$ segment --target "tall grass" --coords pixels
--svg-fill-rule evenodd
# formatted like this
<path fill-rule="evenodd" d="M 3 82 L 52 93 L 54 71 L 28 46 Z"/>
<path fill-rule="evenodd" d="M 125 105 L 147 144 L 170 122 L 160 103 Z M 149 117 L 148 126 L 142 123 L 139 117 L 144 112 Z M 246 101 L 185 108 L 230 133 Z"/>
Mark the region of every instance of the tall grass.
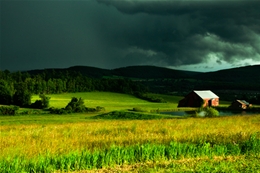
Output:
<path fill-rule="evenodd" d="M 91 152 L 87 150 L 79 152 L 74 152 L 64 155 L 51 155 L 34 159 L 15 158 L 13 159 L 0 160 L 0 172 L 6 173 L 9 172 L 50 172 L 56 170 L 67 171 L 72 170 L 95 169 L 118 165 L 131 164 L 142 162 L 161 160 L 165 160 L 187 158 L 193 158 L 206 157 L 213 158 L 213 156 L 223 156 L 234 155 L 236 156 L 241 154 L 250 155 L 256 155 L 260 154 L 260 140 L 254 134 L 248 140 L 238 144 L 220 145 L 212 145 L 209 143 L 200 143 L 196 144 L 172 142 L 168 145 L 162 144 L 141 144 L 125 147 L 113 146 L 108 149 L 95 151 Z"/>
<path fill-rule="evenodd" d="M 1 151 L 0 158 L 5 157 L 10 157 L 12 158 L 18 156 L 31 158 L 37 155 L 43 155 L 47 153 L 54 154 L 65 154 L 78 149 L 79 151 L 87 149 L 92 151 L 101 149 L 108 148 L 112 145 L 127 146 L 136 144 L 151 143 L 166 144 L 172 141 L 181 142 L 195 143 L 208 142 L 214 144 L 239 143 L 241 141 L 248 140 L 251 135 L 260 131 L 260 116 L 234 116 L 232 117 L 206 118 L 173 119 L 151 120 L 131 120 L 127 121 L 123 120 L 90 120 L 83 122 L 77 122 L 81 120 L 77 117 L 76 123 L 42 124 L 33 124 L 33 120 L 30 125 L 10 125 L 0 126 L 0 145 Z M 70 115 L 69 119 L 73 119 Z"/>
<path fill-rule="evenodd" d="M 142 172 L 144 173 L 148 172 L 151 173 L 185 172 L 209 172 L 213 173 L 226 172 L 238 173 L 242 172 L 255 173 L 259 172 L 260 168 L 259 159 L 260 161 L 260 155 L 256 156 L 249 156 L 243 155 L 241 156 L 215 156 L 211 158 L 207 157 L 186 158 L 174 160 L 172 159 L 168 160 L 164 160 L 150 161 L 142 163 L 137 163 L 129 165 L 119 165 L 114 167 L 104 168 L 96 170 L 74 171 L 74 173 L 92 173 L 99 172 L 97 173 L 118 172 L 127 172 L 138 173 Z M 59 170 L 55 172 L 60 172 Z"/>

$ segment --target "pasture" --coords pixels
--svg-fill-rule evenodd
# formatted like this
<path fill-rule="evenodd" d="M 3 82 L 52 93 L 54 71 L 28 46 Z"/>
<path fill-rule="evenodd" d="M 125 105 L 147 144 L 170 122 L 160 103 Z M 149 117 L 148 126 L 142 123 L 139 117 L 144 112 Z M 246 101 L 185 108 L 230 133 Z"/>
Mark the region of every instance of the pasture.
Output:
<path fill-rule="evenodd" d="M 98 114 L 89 114 L 48 115 L 1 116 L 0 119 L 0 172 L 114 172 L 229 172 L 257 172 L 260 168 L 260 115 L 244 116 L 232 116 L 212 118 L 163 119 L 131 120 L 119 120 L 91 119 Z M 86 107 L 93 107 L 100 106 L 105 107 L 106 112 L 117 110 L 127 110 L 137 106 L 147 110 L 164 109 L 171 109 L 176 108 L 179 97 L 172 97 L 166 96 L 168 103 L 153 103 L 142 100 L 129 95 L 113 93 L 99 92 L 92 93 L 76 93 L 51 95 L 50 106 L 59 107 L 64 107 L 70 101 L 71 97 L 83 97 Z M 36 95 L 33 99 L 37 99 Z"/>
<path fill-rule="evenodd" d="M 135 97 L 131 95 L 123 94 L 119 93 L 103 92 L 85 92 L 83 93 L 74 93 L 60 94 L 46 95 L 50 97 L 51 97 L 50 102 L 50 106 L 57 107 L 55 108 L 60 108 L 65 107 L 72 97 L 83 98 L 86 106 L 89 107 L 95 107 L 100 106 L 104 107 L 107 111 L 132 109 L 134 107 L 141 107 L 148 110 L 163 109 L 176 108 L 178 103 L 178 102 L 182 97 L 177 96 L 173 96 L 159 95 L 160 96 L 167 100 L 167 103 L 152 103 Z M 32 101 L 33 102 L 38 99 L 39 99 L 37 95 L 33 96 Z"/>

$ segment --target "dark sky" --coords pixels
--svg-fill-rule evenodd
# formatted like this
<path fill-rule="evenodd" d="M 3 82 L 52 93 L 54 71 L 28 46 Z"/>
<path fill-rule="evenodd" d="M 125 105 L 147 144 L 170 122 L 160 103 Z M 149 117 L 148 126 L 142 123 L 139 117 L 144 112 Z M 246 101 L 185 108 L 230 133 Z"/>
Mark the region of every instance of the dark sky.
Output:
<path fill-rule="evenodd" d="M 0 0 L 1 24 L 1 45 L 0 70 L 8 69 L 9 71 L 51 68 L 65 68 L 76 65 L 92 66 L 109 69 L 133 65 L 153 65 L 193 71 L 212 71 L 225 68 L 256 64 L 260 64 L 260 1 L 246 0 L 141 0 L 71 0 L 67 1 L 57 0 Z"/>

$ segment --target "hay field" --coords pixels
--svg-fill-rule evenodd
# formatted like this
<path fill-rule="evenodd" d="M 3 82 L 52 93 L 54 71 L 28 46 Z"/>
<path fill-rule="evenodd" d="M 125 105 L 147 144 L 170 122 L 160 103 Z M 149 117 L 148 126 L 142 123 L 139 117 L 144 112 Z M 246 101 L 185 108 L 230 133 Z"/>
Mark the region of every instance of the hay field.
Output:
<path fill-rule="evenodd" d="M 112 120 L 94 119 L 88 118 L 97 114 L 69 114 L 67 115 L 44 115 L 16 116 L 8 117 L 0 116 L 0 172 L 121 172 L 216 172 L 257 172 L 260 168 L 260 115 L 219 117 L 215 118 L 158 119 L 156 120 Z M 147 102 L 128 95 L 95 92 L 97 93 L 79 93 L 59 95 L 51 95 L 51 106 L 58 107 L 64 107 L 72 97 L 80 97 L 84 98 L 86 106 L 92 107 L 99 106 L 105 107 L 107 111 L 132 109 L 134 107 L 141 107 L 149 110 L 158 109 L 168 109 L 176 106 L 177 103 L 172 102 L 159 104 Z"/>

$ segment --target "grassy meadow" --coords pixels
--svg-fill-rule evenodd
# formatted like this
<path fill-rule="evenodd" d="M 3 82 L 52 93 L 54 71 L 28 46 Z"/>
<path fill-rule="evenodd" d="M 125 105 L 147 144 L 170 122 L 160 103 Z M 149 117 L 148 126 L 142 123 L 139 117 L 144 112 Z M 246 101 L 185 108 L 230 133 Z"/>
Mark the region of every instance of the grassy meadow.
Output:
<path fill-rule="evenodd" d="M 260 168 L 260 115 L 240 116 L 231 116 L 212 118 L 184 118 L 135 120 L 109 119 L 92 119 L 99 113 L 90 113 L 88 114 L 46 115 L 0 116 L 0 172 L 75 172 L 79 173 L 88 172 L 258 172 Z M 162 96 L 168 103 L 153 103 L 142 100 L 129 95 L 113 93 L 99 92 L 91 93 L 76 93 L 51 95 L 50 106 L 63 108 L 70 101 L 71 97 L 83 97 L 86 107 L 93 107 L 100 106 L 105 107 L 106 112 L 117 110 L 127 110 L 137 106 L 147 110 L 164 109 L 171 109 L 176 108 L 178 101 L 181 97 L 176 97 Z M 39 98 L 33 96 L 34 100 Z"/>
<path fill-rule="evenodd" d="M 71 99 L 72 97 L 83 98 L 86 106 L 89 107 L 95 107 L 100 106 L 104 107 L 107 111 L 120 110 L 132 109 L 134 107 L 141 107 L 148 110 L 162 108 L 176 108 L 178 103 L 178 102 L 182 97 L 177 96 L 173 96 L 169 97 L 170 96 L 159 95 L 162 96 L 168 102 L 166 103 L 153 103 L 140 99 L 137 98 L 131 95 L 123 94 L 119 93 L 103 92 L 86 92 L 82 93 L 77 93 L 57 94 L 49 95 L 50 98 L 51 96 L 50 102 L 50 106 L 56 107 L 57 108 L 61 108 L 66 106 Z M 39 99 L 37 95 L 33 96 L 32 101 L 33 102 L 38 99 Z"/>

